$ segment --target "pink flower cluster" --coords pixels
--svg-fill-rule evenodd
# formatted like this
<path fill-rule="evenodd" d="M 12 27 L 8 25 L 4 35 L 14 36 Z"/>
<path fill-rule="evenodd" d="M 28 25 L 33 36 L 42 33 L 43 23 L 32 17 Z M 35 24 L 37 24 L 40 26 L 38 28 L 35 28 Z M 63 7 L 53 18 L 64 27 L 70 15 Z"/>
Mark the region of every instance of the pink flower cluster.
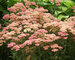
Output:
<path fill-rule="evenodd" d="M 1 23 L 0 25 L 0 30 L 1 28 Z"/>
<path fill-rule="evenodd" d="M 3 16 L 3 19 L 9 19 L 9 14 L 7 14 Z"/>
<path fill-rule="evenodd" d="M 74 13 L 75 11 L 75 6 L 72 7 L 73 11 Z"/>
<path fill-rule="evenodd" d="M 75 9 L 75 6 L 73 6 L 72 9 Z"/>
<path fill-rule="evenodd" d="M 45 49 L 43 50 L 49 50 L 47 49 L 51 47 L 53 52 L 57 52 L 59 50 L 56 48 L 63 49 L 60 45 L 59 47 L 58 44 L 54 44 L 52 45 L 48 46 L 50 45 L 42 47 Z"/>
<path fill-rule="evenodd" d="M 56 5 L 57 6 L 59 6 L 61 1 L 62 0 L 55 0 Z M 50 0 L 52 3 L 54 0 Z"/>

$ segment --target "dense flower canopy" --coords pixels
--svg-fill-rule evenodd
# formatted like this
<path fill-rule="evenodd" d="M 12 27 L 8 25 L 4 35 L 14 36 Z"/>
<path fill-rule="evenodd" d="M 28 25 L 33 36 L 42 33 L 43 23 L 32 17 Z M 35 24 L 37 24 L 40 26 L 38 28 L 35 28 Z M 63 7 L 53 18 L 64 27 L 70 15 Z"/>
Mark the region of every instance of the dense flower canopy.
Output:
<path fill-rule="evenodd" d="M 59 50 L 59 49 L 63 49 L 63 47 L 58 45 L 58 44 L 54 42 L 56 41 L 60 41 L 58 40 L 64 39 L 62 40 L 68 39 L 69 34 L 67 33 L 70 33 L 74 35 L 75 33 L 75 27 L 74 29 L 75 24 L 74 22 L 75 20 L 71 19 L 74 17 L 68 19 L 65 21 L 61 21 L 52 16 L 49 12 L 48 14 L 48 10 L 43 8 L 44 7 L 40 7 L 40 9 L 36 4 L 35 2 L 30 2 L 26 0 L 24 0 L 25 4 L 25 5 L 22 3 L 17 3 L 13 6 L 7 9 L 12 12 L 12 13 L 4 15 L 3 19 L 9 19 L 9 21 L 13 22 L 8 25 L 9 26 L 4 27 L 4 28 L 0 33 L 0 45 L 2 45 L 4 43 L 8 43 L 8 46 L 6 46 L 11 48 L 11 50 L 15 50 L 17 51 L 27 48 L 26 46 L 30 46 L 31 49 L 33 46 L 33 49 L 39 46 L 40 48 L 41 46 L 44 50 L 48 50 L 48 48 L 49 48 L 53 49 L 51 51 L 55 52 Z M 29 7 L 32 5 L 34 5 L 36 8 L 33 9 Z"/>

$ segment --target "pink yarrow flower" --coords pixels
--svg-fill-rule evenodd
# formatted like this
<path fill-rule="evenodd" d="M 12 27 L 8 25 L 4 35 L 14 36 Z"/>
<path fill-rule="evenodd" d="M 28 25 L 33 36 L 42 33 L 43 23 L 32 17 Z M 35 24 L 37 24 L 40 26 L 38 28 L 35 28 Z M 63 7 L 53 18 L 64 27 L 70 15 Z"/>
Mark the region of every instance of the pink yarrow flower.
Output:
<path fill-rule="evenodd" d="M 35 44 L 35 46 L 39 46 L 41 44 L 36 43 L 38 44 Z"/>
<path fill-rule="evenodd" d="M 7 14 L 3 16 L 3 19 L 9 19 L 9 14 Z"/>
<path fill-rule="evenodd" d="M 55 52 L 59 51 L 57 50 L 59 49 L 53 49 L 50 51 Z"/>
<path fill-rule="evenodd" d="M 0 27 L 1 29 L 1 25 L 0 23 Z"/>
<path fill-rule="evenodd" d="M 10 43 L 9 43 L 7 47 L 8 47 L 8 48 L 13 46 L 17 44 L 13 42 L 12 42 Z"/>

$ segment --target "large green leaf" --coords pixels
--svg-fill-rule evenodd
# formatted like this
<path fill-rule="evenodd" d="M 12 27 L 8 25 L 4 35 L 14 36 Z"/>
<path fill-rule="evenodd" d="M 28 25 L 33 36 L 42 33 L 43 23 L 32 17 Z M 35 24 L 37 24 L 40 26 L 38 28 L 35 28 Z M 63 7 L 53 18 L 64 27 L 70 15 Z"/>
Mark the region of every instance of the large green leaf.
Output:
<path fill-rule="evenodd" d="M 44 2 L 48 2 L 50 0 L 43 0 Z"/>
<path fill-rule="evenodd" d="M 46 3 L 42 1 L 43 2 L 37 2 L 37 4 L 42 5 L 49 5 L 49 3 Z"/>
<path fill-rule="evenodd" d="M 61 11 L 57 11 L 59 10 L 55 11 L 54 15 L 55 13 L 55 16 L 59 16 L 57 15 L 63 12 Z"/>
<path fill-rule="evenodd" d="M 62 20 L 60 19 L 64 18 L 65 18 L 65 19 L 69 17 L 70 16 L 60 15 L 59 14 L 58 19 Z"/>
<path fill-rule="evenodd" d="M 65 3 L 63 4 L 70 8 L 75 5 L 75 1 L 74 3 L 72 0 L 60 0 L 63 2 L 61 3 Z"/>
<path fill-rule="evenodd" d="M 68 8 L 63 6 L 61 7 L 63 12 L 65 12 L 67 9 Z"/>

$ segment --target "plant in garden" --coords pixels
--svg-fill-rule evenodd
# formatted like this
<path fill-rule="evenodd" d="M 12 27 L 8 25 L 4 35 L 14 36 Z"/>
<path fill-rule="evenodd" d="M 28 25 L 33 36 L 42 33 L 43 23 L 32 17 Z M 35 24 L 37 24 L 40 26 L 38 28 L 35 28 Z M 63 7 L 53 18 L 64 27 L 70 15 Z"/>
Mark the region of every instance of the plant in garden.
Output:
<path fill-rule="evenodd" d="M 14 59 L 21 60 L 31 60 L 29 59 L 33 60 L 48 59 L 46 60 L 52 59 L 48 57 L 47 59 L 47 56 L 51 56 L 51 53 L 55 52 L 57 55 L 58 51 L 59 51 L 63 49 L 64 48 L 62 44 L 58 44 L 58 41 L 59 43 L 62 39 L 63 41 L 69 39 L 69 36 L 74 35 L 75 35 L 75 27 L 74 29 L 75 24 L 74 22 L 75 20 L 72 20 L 71 17 L 69 21 L 69 19 L 65 21 L 60 21 L 54 17 L 49 13 L 48 14 L 48 10 L 43 8 L 44 7 L 40 7 L 39 9 L 38 4 L 37 6 L 35 2 L 31 2 L 26 0 L 24 0 L 25 4 L 25 6 L 23 3 L 19 3 L 13 4 L 15 5 L 7 9 L 12 12 L 9 14 L 4 15 L 3 18 L 5 20 L 9 20 L 10 23 L 5 27 L 3 29 L 0 33 L 0 46 L 4 45 L 3 44 L 3 43 L 7 43 L 8 46 L 6 47 L 11 48 L 13 56 L 13 59 L 16 60 Z M 31 8 L 31 6 L 35 6 L 35 8 Z M 48 54 L 50 55 L 45 56 L 45 54 L 49 53 Z M 72 39 L 75 37 L 70 38 Z"/>
<path fill-rule="evenodd" d="M 47 11 L 57 18 L 61 20 L 64 20 L 70 17 L 75 15 L 74 11 L 73 13 L 74 9 L 73 11 L 72 7 L 75 6 L 75 1 L 71 0 L 40 0 L 38 1 L 32 0 L 30 1 L 35 1 L 39 6 L 43 6 L 45 8 L 49 10 Z"/>
<path fill-rule="evenodd" d="M 18 2 L 22 2 L 22 0 L 0 0 L 0 23 L 2 26 L 0 30 L 4 29 L 2 28 L 4 27 L 8 24 L 8 20 L 5 20 L 5 21 L 2 19 L 3 15 L 8 13 L 10 12 L 6 9 L 11 6 L 12 6 L 16 3 Z"/>

